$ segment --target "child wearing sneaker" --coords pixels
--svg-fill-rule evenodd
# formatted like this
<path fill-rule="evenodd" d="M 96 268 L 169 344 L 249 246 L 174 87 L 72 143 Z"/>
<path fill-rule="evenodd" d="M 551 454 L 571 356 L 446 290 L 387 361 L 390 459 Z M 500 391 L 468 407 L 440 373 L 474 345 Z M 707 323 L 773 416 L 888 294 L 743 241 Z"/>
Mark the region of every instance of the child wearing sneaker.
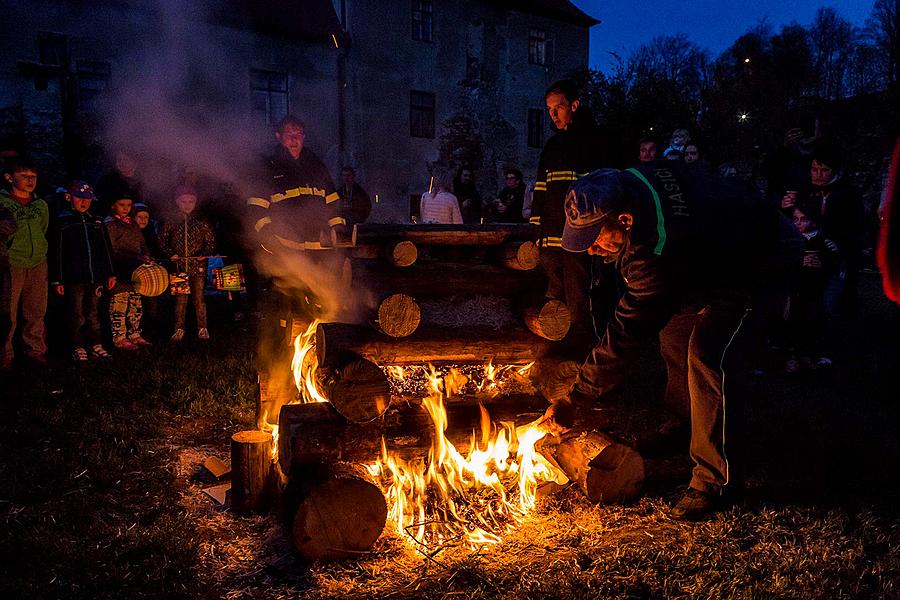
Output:
<path fill-rule="evenodd" d="M 113 289 L 110 304 L 110 321 L 114 347 L 124 350 L 135 350 L 142 346 L 152 345 L 141 335 L 142 302 L 141 295 L 134 291 L 131 281 L 131 275 L 135 268 L 150 260 L 147 245 L 141 232 L 130 216 L 133 199 L 124 195 L 113 202 L 111 209 L 112 213 L 105 221 L 110 242 L 117 283 Z"/>
<path fill-rule="evenodd" d="M 64 298 L 69 340 L 73 347 L 73 359 L 77 362 L 84 362 L 91 358 L 105 358 L 110 356 L 101 344 L 98 304 L 105 288 L 111 290 L 116 283 L 107 235 L 102 219 L 89 212 L 95 197 L 92 187 L 83 181 L 74 181 L 68 187 L 65 194 L 68 205 L 58 216 L 50 241 L 50 284 L 55 293 Z"/>
<path fill-rule="evenodd" d="M 194 308 L 198 330 L 197 337 L 202 340 L 209 340 L 209 335 L 207 327 L 204 290 L 207 268 L 207 257 L 214 252 L 215 242 L 212 228 L 206 220 L 196 215 L 197 195 L 193 188 L 186 186 L 179 186 L 175 192 L 175 203 L 178 209 L 180 218 L 168 221 L 163 226 L 159 240 L 159 244 L 164 256 L 168 256 L 175 265 L 177 272 L 186 272 Z M 184 338 L 188 295 L 180 294 L 175 296 L 175 330 L 170 340 L 177 343 Z"/>

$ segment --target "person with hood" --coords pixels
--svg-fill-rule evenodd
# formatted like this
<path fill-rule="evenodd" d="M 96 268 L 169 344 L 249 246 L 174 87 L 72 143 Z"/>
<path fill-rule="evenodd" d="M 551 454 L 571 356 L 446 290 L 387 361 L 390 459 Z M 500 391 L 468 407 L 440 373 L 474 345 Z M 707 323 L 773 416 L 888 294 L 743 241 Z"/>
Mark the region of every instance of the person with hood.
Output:
<path fill-rule="evenodd" d="M 735 393 L 733 373 L 739 372 L 741 339 L 753 303 L 779 275 L 793 272 L 802 261 L 803 239 L 776 208 L 763 204 L 737 182 L 694 177 L 679 163 L 657 163 L 625 170 L 601 169 L 574 182 L 566 198 L 562 248 L 571 253 L 595 256 L 612 266 L 624 288 L 600 341 L 580 368 L 574 386 L 567 397 L 549 409 L 544 421 L 547 429 L 559 433 L 573 426 L 579 416 L 609 410 L 611 393 L 622 385 L 634 369 L 642 347 L 658 337 L 668 373 L 667 399 L 684 399 L 684 410 L 691 423 L 690 454 L 695 464 L 689 490 L 670 512 L 677 519 L 700 519 L 723 507 L 723 493 L 733 488 L 739 479 L 732 463 L 735 425 L 740 423 L 738 407 L 731 403 Z"/>
<path fill-rule="evenodd" d="M 12 214 L 15 221 L 15 230 L 7 242 L 9 271 L 9 285 L 5 287 L 0 303 L 7 323 L 0 366 L 5 370 L 11 369 L 14 355 L 13 339 L 19 322 L 18 316 L 21 307 L 22 318 L 22 338 L 27 358 L 37 364 L 46 364 L 46 344 L 44 318 L 46 312 L 48 296 L 47 231 L 49 223 L 49 209 L 47 203 L 34 193 L 38 177 L 36 165 L 25 157 L 13 157 L 7 162 L 3 176 L 11 189 L 0 191 L 0 208 Z"/>
<path fill-rule="evenodd" d="M 541 152 L 532 203 L 530 222 L 539 226 L 540 261 L 548 280 L 547 297 L 565 302 L 571 314 L 572 325 L 567 341 L 576 353 L 587 352 L 596 340 L 591 315 L 589 292 L 591 281 L 591 261 L 586 254 L 564 253 L 561 244 L 561 238 L 566 218 L 564 208 L 567 190 L 576 179 L 600 167 L 610 166 L 610 152 L 608 140 L 596 127 L 586 108 L 582 106 L 577 85 L 571 80 L 561 80 L 551 85 L 545 92 L 545 102 L 552 121 L 557 131 L 548 140 Z"/>

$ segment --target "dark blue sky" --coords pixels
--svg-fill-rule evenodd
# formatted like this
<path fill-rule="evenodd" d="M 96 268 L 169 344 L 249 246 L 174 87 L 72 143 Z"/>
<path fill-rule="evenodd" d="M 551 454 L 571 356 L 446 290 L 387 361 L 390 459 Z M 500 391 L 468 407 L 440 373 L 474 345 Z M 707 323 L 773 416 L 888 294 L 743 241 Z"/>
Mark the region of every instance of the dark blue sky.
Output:
<path fill-rule="evenodd" d="M 871 12 L 873 0 L 835 0 L 830 2 L 819 0 L 573 0 L 574 4 L 602 22 L 592 28 L 590 60 L 591 67 L 607 71 L 610 64 L 608 52 L 615 51 L 625 58 L 632 50 L 656 36 L 685 33 L 697 44 L 710 50 L 717 55 L 728 47 L 738 37 L 766 16 L 776 32 L 783 25 L 795 21 L 805 26 L 811 23 L 818 7 L 831 6 L 855 25 L 862 26 Z"/>

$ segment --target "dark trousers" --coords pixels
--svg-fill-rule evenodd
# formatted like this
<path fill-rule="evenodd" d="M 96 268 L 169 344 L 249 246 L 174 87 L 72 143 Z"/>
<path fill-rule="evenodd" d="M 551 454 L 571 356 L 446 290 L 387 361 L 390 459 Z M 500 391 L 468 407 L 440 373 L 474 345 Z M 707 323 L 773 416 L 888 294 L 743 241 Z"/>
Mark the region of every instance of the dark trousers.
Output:
<path fill-rule="evenodd" d="M 666 405 L 675 413 L 684 416 L 689 413 L 691 421 L 691 439 L 690 454 L 695 464 L 690 487 L 706 492 L 719 493 L 725 486 L 738 480 L 735 468 L 740 466 L 739 452 L 743 409 L 741 400 L 742 376 L 748 369 L 744 361 L 750 328 L 746 326 L 750 311 L 745 301 L 734 299 L 709 304 L 697 310 L 676 315 L 660 333 L 661 351 L 667 367 Z"/>
<path fill-rule="evenodd" d="M 587 351 L 595 345 L 597 340 L 591 316 L 591 257 L 586 253 L 572 253 L 556 247 L 542 247 L 540 251 L 541 265 L 548 279 L 547 297 L 565 302 L 570 312 L 572 323 L 568 340 Z"/>
<path fill-rule="evenodd" d="M 67 283 L 64 288 L 64 297 L 69 340 L 74 348 L 89 348 L 100 343 L 99 299 L 102 292 L 102 286 L 96 283 L 82 282 Z"/>
<path fill-rule="evenodd" d="M 204 291 L 205 277 L 196 275 L 189 275 L 188 280 L 191 294 L 181 294 L 175 295 L 175 329 L 184 329 L 187 309 L 188 298 L 191 298 L 194 307 L 197 324 L 198 329 L 207 327 L 205 298 L 204 297 Z"/>

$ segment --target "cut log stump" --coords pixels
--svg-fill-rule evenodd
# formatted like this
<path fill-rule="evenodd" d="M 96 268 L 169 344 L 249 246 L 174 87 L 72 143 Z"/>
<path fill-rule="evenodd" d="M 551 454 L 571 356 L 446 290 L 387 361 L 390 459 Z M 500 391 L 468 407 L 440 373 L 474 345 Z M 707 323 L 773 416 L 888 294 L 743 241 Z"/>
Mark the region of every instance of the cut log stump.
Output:
<path fill-rule="evenodd" d="M 583 432 L 564 435 L 555 450 L 555 459 L 568 477 L 578 485 L 591 502 L 618 503 L 635 498 L 640 492 L 644 479 L 644 462 L 640 454 L 631 448 L 618 442 L 602 432 Z"/>
<path fill-rule="evenodd" d="M 515 270 L 525 271 L 534 269 L 538 266 L 539 260 L 539 250 L 537 245 L 532 241 L 517 242 L 509 243 L 496 250 L 496 260 L 505 267 Z"/>
<path fill-rule="evenodd" d="M 357 556 L 371 548 L 383 531 L 387 516 L 387 504 L 383 494 L 364 467 L 348 463 L 334 463 L 322 469 L 300 469 L 293 475 L 303 481 L 296 482 L 301 489 L 293 515 L 291 531 L 293 544 L 299 553 L 308 560 L 335 560 Z"/>
<path fill-rule="evenodd" d="M 416 244 L 408 240 L 401 240 L 386 244 L 382 255 L 388 264 L 397 267 L 408 267 L 414 264 L 418 258 L 418 250 Z"/>
<path fill-rule="evenodd" d="M 543 299 L 536 305 L 528 306 L 523 309 L 523 322 L 533 334 L 552 341 L 562 340 L 568 332 L 571 324 L 571 314 L 565 303 L 554 299 Z"/>
<path fill-rule="evenodd" d="M 413 297 L 405 294 L 393 294 L 381 301 L 378 310 L 378 326 L 386 335 L 396 338 L 401 338 L 412 334 L 419 326 L 421 319 L 421 311 L 419 305 Z"/>
<path fill-rule="evenodd" d="M 240 431 L 232 436 L 231 449 L 232 483 L 232 510 L 239 514 L 264 513 L 271 507 L 274 480 L 273 459 L 273 437 L 270 433 L 254 430 Z"/>

